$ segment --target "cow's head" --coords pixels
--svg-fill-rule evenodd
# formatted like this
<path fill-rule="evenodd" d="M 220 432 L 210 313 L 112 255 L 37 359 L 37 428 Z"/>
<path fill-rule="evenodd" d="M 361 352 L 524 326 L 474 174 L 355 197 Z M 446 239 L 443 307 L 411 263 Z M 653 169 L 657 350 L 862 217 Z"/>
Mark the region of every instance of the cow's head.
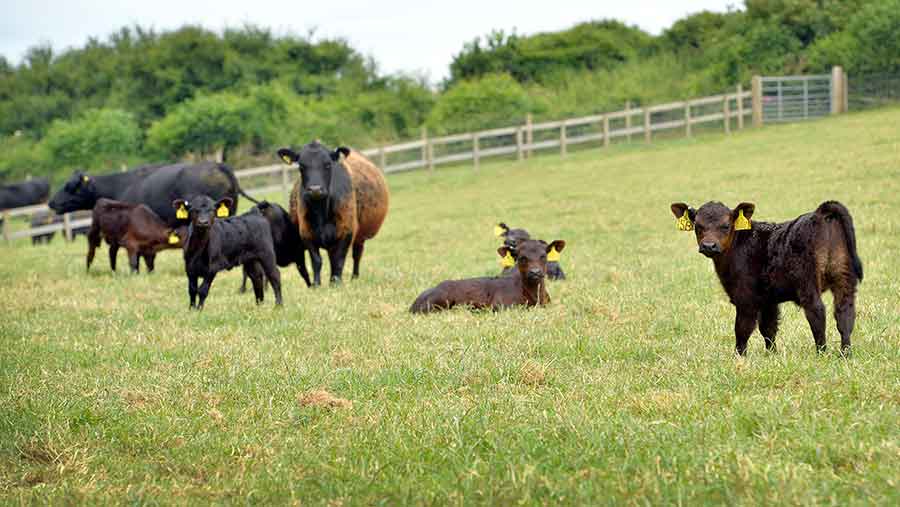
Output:
<path fill-rule="evenodd" d="M 339 147 L 332 152 L 317 141 L 313 141 L 302 148 L 299 153 L 287 148 L 278 149 L 278 156 L 287 164 L 297 163 L 301 174 L 301 189 L 303 198 L 310 201 L 320 201 L 341 190 L 335 188 L 335 180 L 334 173 L 343 169 L 339 167 L 341 155 L 345 157 L 350 155 L 350 149 L 346 147 Z"/>
<path fill-rule="evenodd" d="M 688 231 L 694 229 L 700 253 L 710 258 L 726 253 L 731 249 L 736 232 L 750 228 L 750 221 L 756 206 L 751 203 L 742 203 L 732 210 L 720 202 L 708 202 L 696 210 L 684 203 L 672 203 L 671 209 L 676 218 L 679 229 Z"/>
<path fill-rule="evenodd" d="M 547 266 L 547 256 L 553 250 L 560 252 L 565 248 L 565 241 L 560 240 L 556 240 L 549 244 L 540 240 L 525 239 L 517 244 L 515 253 L 516 267 L 523 281 L 531 285 L 539 283 L 543 280 L 546 274 Z M 498 248 L 498 254 L 503 258 L 512 253 L 509 247 L 504 245 Z"/>
<path fill-rule="evenodd" d="M 55 193 L 47 205 L 58 214 L 66 213 L 79 210 L 93 209 L 99 196 L 98 195 L 95 183 L 93 178 L 81 171 L 75 171 L 71 177 L 66 182 L 60 190 Z"/>
<path fill-rule="evenodd" d="M 229 216 L 229 211 L 233 204 L 232 198 L 224 197 L 217 201 L 205 195 L 198 195 L 189 200 L 179 199 L 174 200 L 172 204 L 178 218 L 184 219 L 186 214 L 192 228 L 199 230 L 207 230 L 212 226 L 216 218 L 224 218 Z"/>
<path fill-rule="evenodd" d="M 498 236 L 504 238 L 504 246 L 508 247 L 512 255 L 515 256 L 516 247 L 519 242 L 530 239 L 530 235 L 526 229 L 510 229 L 505 223 L 501 222 L 495 228 Z"/>

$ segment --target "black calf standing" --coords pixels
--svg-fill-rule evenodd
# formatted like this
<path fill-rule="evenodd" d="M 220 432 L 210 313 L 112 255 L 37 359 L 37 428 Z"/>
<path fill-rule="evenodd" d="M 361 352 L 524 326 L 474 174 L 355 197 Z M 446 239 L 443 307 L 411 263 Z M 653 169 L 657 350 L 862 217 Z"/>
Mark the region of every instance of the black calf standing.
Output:
<path fill-rule="evenodd" d="M 217 217 L 227 217 L 233 202 L 228 196 L 215 202 L 209 196 L 201 195 L 186 201 L 179 198 L 172 203 L 180 217 L 186 211 L 190 222 L 184 248 L 185 271 L 187 275 L 191 308 L 202 309 L 212 283 L 217 273 L 242 264 L 251 279 L 258 304 L 264 300 L 265 277 L 272 286 L 277 306 L 282 304 L 280 280 L 269 222 L 256 211 L 239 216 L 216 221 Z M 198 287 L 198 278 L 203 278 L 203 283 Z M 195 302 L 199 293 L 199 303 Z"/>

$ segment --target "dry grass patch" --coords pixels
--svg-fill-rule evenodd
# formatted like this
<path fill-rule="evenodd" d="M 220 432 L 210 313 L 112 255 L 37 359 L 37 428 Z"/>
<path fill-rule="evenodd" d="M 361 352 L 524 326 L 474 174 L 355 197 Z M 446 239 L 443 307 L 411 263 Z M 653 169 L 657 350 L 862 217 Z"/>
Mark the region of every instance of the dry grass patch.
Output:
<path fill-rule="evenodd" d="M 312 390 L 300 396 L 299 401 L 300 405 L 306 407 L 319 407 L 332 409 L 347 408 L 352 408 L 352 401 L 342 398 L 337 397 L 325 390 Z"/>

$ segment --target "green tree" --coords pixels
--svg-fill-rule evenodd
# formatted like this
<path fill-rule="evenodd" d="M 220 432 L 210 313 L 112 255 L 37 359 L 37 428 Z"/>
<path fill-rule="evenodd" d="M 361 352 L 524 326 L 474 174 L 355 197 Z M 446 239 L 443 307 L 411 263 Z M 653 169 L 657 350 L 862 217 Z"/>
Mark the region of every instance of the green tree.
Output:
<path fill-rule="evenodd" d="M 88 167 L 92 169 L 102 167 L 116 167 L 131 161 L 138 155 L 142 136 L 141 131 L 133 115 L 125 111 L 113 109 L 91 109 L 71 120 L 57 120 L 53 122 L 41 144 L 54 164 L 66 167 Z"/>
<path fill-rule="evenodd" d="M 525 115 L 536 105 L 521 85 L 508 74 L 490 74 L 478 79 L 460 82 L 441 95 L 428 117 L 427 124 L 432 131 L 439 133 L 468 131 L 508 125 L 521 122 Z"/>

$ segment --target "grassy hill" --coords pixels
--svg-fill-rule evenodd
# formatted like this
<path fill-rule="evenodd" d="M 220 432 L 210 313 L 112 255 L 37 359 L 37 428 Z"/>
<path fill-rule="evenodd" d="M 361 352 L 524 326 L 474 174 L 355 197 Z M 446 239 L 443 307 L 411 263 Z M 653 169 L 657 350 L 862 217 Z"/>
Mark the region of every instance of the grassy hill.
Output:
<path fill-rule="evenodd" d="M 90 274 L 84 272 L 85 243 L 0 246 L 0 503 L 170 503 L 341 504 L 683 503 L 897 504 L 900 461 L 900 198 L 900 109 L 645 146 L 641 143 L 490 165 L 391 176 L 392 208 L 380 236 L 368 243 L 360 280 L 335 289 L 306 290 L 293 270 L 284 270 L 285 308 L 255 307 L 251 295 L 238 295 L 239 269 L 217 278 L 203 313 L 190 312 L 179 253 L 163 253 L 154 276 L 111 275 L 101 251 Z M 825 199 L 839 199 L 853 212 L 866 278 L 860 288 L 853 358 L 840 358 L 828 295 L 828 353 L 818 356 L 802 311 L 785 304 L 777 354 L 767 354 L 755 332 L 747 358 L 734 358 L 733 313 L 708 260 L 697 254 L 693 236 L 675 230 L 669 202 L 753 201 L 758 220 L 781 221 L 811 210 Z M 545 309 L 474 313 L 464 310 L 414 318 L 406 310 L 419 292 L 446 278 L 485 275 L 499 271 L 492 225 L 501 220 L 548 240 L 566 239 L 562 262 L 570 280 L 550 285 L 553 304 Z M 328 404 L 318 389 L 350 402 Z"/>

